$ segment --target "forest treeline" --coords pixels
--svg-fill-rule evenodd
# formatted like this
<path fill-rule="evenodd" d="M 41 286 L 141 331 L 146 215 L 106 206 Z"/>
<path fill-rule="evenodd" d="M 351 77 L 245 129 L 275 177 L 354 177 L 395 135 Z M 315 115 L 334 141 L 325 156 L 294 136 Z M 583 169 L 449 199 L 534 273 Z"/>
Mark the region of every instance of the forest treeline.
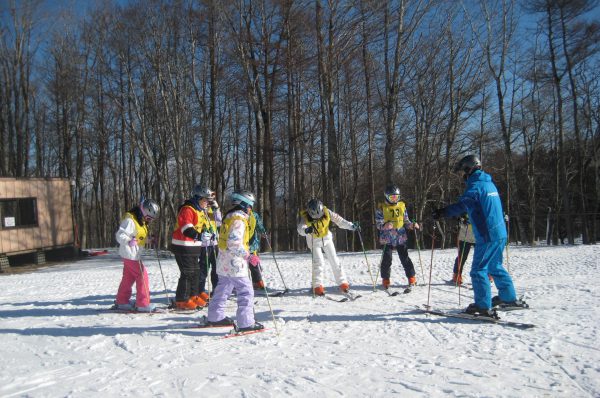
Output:
<path fill-rule="evenodd" d="M 431 232 L 430 211 L 456 200 L 464 183 L 450 171 L 455 162 L 468 153 L 477 154 L 498 185 L 509 221 L 510 240 L 532 244 L 541 240 L 594 243 L 600 234 L 600 31 L 598 2 L 589 0 L 469 0 L 457 1 L 415 0 L 167 0 L 76 2 L 66 3 L 7 0 L 0 7 L 0 176 L 28 177 L 51 176 L 71 179 L 76 233 L 83 248 L 114 245 L 113 234 L 122 214 L 143 196 L 155 199 L 161 206 L 161 217 L 153 228 L 163 247 L 168 244 L 178 208 L 197 182 L 211 187 L 225 207 L 227 194 L 237 187 L 254 191 L 276 251 L 304 249 L 296 231 L 298 209 L 314 196 L 347 219 L 360 221 L 367 249 L 375 246 L 374 209 L 389 181 L 399 185 L 411 217 L 424 224 L 425 236 Z M 340 232 L 337 237 L 341 249 L 360 250 L 356 234 Z M 454 244 L 452 220 L 443 225 L 443 245 Z"/>

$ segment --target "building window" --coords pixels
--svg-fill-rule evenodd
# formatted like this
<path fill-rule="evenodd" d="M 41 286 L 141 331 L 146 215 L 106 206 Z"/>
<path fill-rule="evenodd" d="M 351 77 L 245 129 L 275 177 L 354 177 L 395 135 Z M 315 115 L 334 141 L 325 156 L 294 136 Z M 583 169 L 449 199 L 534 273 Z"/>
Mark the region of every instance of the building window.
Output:
<path fill-rule="evenodd" d="M 37 198 L 19 198 L 17 199 L 0 199 L 0 225 L 1 229 L 5 229 L 31 227 L 38 227 L 37 202 Z"/>

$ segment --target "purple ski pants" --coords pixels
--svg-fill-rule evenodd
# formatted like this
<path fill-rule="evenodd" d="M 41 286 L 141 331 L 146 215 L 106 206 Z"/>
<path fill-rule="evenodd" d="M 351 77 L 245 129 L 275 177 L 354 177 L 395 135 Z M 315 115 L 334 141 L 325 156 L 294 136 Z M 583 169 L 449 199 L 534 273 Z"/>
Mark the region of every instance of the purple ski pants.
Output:
<path fill-rule="evenodd" d="M 248 277 L 231 277 L 219 275 L 219 280 L 209 304 L 208 311 L 208 321 L 213 322 L 219 321 L 225 318 L 225 309 L 226 303 L 234 288 L 235 288 L 237 296 L 237 306 L 236 320 L 238 327 L 243 328 L 251 326 L 255 323 L 253 307 L 254 292 L 252 287 L 252 283 Z"/>

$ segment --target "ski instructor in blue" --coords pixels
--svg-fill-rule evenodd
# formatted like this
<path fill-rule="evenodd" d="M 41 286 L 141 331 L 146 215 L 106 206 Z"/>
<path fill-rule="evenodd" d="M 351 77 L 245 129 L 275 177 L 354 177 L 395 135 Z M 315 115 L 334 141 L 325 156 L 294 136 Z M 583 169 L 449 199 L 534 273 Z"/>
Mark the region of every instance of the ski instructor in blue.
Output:
<path fill-rule="evenodd" d="M 461 215 L 467 212 L 472 223 L 474 235 L 476 240 L 472 268 L 470 274 L 473 286 L 475 303 L 469 305 L 465 312 L 475 315 L 497 317 L 492 307 L 505 303 L 512 304 L 516 302 L 516 295 L 512 279 L 502 265 L 503 253 L 507 238 L 507 232 L 500 197 L 491 176 L 483 171 L 479 158 L 474 155 L 468 155 L 459 161 L 454 168 L 455 173 L 462 172 L 463 177 L 466 181 L 466 189 L 457 202 L 444 208 L 434 210 L 432 217 L 436 220 L 445 217 L 453 217 Z M 491 298 L 491 287 L 488 275 L 493 276 L 495 284 L 498 290 L 498 296 Z"/>

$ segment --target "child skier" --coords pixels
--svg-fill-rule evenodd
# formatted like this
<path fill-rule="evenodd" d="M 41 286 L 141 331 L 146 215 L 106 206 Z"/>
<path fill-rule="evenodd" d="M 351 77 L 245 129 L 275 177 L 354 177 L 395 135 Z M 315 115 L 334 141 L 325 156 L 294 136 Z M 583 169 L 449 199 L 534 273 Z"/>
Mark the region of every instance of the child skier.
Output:
<path fill-rule="evenodd" d="M 221 225 L 222 221 L 221 211 L 215 197 L 215 192 L 207 187 L 199 187 L 199 185 L 193 195 L 200 198 L 199 202 L 199 206 L 205 217 L 206 223 L 201 236 L 201 249 L 199 259 L 200 272 L 199 285 L 199 295 L 202 300 L 206 302 L 209 300 L 209 295 L 206 290 L 206 281 L 208 277 L 209 269 L 212 286 L 213 291 L 219 281 L 216 270 L 216 260 L 218 252 L 217 246 L 218 240 L 218 229 Z"/>
<path fill-rule="evenodd" d="M 312 288 L 315 295 L 322 296 L 326 293 L 323 284 L 324 254 L 330 264 L 333 271 L 336 282 L 342 292 L 347 293 L 350 287 L 343 268 L 339 259 L 337 256 L 332 234 L 328 228 L 332 220 L 339 227 L 348 230 L 354 231 L 358 230 L 358 223 L 353 223 L 346 220 L 336 213 L 325 207 L 319 199 L 313 198 L 308 203 L 306 209 L 300 211 L 300 221 L 297 228 L 299 234 L 306 237 L 307 245 L 312 252 L 314 261 L 312 265 L 313 269 L 313 275 Z"/>
<path fill-rule="evenodd" d="M 454 263 L 452 283 L 457 285 L 462 283 L 462 272 L 471 248 L 475 243 L 475 239 L 472 227 L 467 214 L 462 214 L 459 219 L 458 244 L 458 254 Z"/>
<path fill-rule="evenodd" d="M 420 229 L 419 224 L 411 222 L 408 216 L 405 203 L 400 200 L 400 189 L 394 185 L 388 185 L 384 192 L 385 201 L 379 203 L 375 215 L 377 228 L 380 232 L 380 243 L 384 244 L 381 266 L 382 287 L 387 290 L 391 283 L 390 278 L 391 274 L 392 256 L 392 251 L 395 247 L 408 280 L 409 287 L 417 284 L 415 269 L 413 264 L 408 254 L 406 243 L 408 239 L 406 230 Z"/>
<path fill-rule="evenodd" d="M 493 306 L 504 304 L 514 306 L 522 306 L 522 302 L 517 299 L 512 279 L 502 265 L 502 255 L 507 236 L 500 197 L 490 175 L 482 171 L 480 159 L 473 155 L 468 155 L 459 161 L 454 168 L 454 172 L 462 172 L 467 185 L 466 190 L 456 203 L 434 211 L 431 216 L 437 220 L 443 217 L 457 216 L 467 212 L 471 221 L 476 241 L 473 262 L 470 274 L 473 286 L 475 303 L 469 305 L 465 311 L 470 314 L 493 317 L 497 317 L 495 310 L 491 310 Z M 492 299 L 490 281 L 487 274 L 492 275 L 499 294 Z"/>
<path fill-rule="evenodd" d="M 170 250 L 174 253 L 176 262 L 180 270 L 180 276 L 176 290 L 175 307 L 179 309 L 191 310 L 206 306 L 206 299 L 200 296 L 200 271 L 199 258 L 202 252 L 202 231 L 208 230 L 209 224 L 203 209 L 200 204 L 204 187 L 197 185 L 194 189 L 191 197 L 179 208 L 176 227 L 173 232 Z"/>
<path fill-rule="evenodd" d="M 137 206 L 128 211 L 121 222 L 118 230 L 115 235 L 116 239 L 119 244 L 119 253 L 123 260 L 124 265 L 122 279 L 119 286 L 116 301 L 116 308 L 122 310 L 136 310 L 142 312 L 151 312 L 155 309 L 155 305 L 150 303 L 149 283 L 147 271 L 141 260 L 141 255 L 148 232 L 148 224 L 159 215 L 159 205 L 151 199 L 145 199 Z M 135 281 L 136 285 L 136 303 L 135 307 L 129 303 L 132 293 L 132 286 Z"/>
<path fill-rule="evenodd" d="M 258 257 L 250 252 L 249 241 L 251 234 L 249 219 L 255 200 L 254 194 L 245 190 L 233 192 L 231 199 L 233 208 L 226 213 L 221 228 L 219 239 L 219 255 L 217 259 L 217 272 L 219 276 L 219 281 L 209 304 L 207 321 L 208 325 L 234 325 L 237 332 L 244 332 L 264 329 L 263 325 L 255 321 L 253 306 L 254 293 L 248 274 L 248 266 L 256 267 L 259 262 Z M 236 324 L 231 318 L 225 316 L 225 305 L 234 288 L 236 290 L 237 298 Z"/>

